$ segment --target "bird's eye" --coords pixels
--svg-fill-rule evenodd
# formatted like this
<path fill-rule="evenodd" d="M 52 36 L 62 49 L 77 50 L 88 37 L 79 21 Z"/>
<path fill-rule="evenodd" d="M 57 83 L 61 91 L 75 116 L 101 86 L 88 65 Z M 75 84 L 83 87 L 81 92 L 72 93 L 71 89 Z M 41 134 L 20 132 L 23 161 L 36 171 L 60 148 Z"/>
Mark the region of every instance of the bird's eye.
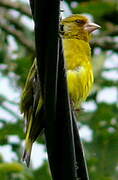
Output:
<path fill-rule="evenodd" d="M 77 18 L 76 22 L 79 24 L 83 24 L 83 21 L 82 20 L 78 20 Z"/>

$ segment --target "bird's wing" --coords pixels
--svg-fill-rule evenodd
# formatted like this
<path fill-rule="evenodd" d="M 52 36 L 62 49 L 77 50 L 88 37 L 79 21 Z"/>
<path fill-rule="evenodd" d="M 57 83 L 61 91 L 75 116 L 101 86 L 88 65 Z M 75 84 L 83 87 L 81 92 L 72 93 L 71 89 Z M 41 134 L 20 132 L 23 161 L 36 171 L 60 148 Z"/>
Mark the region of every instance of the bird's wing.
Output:
<path fill-rule="evenodd" d="M 29 72 L 24 89 L 22 94 L 20 107 L 21 109 L 21 111 L 24 115 L 26 122 L 26 133 L 25 148 L 23 156 L 23 160 L 26 161 L 27 166 L 29 166 L 31 150 L 32 150 L 32 145 L 33 143 L 41 133 L 44 127 L 44 111 L 43 102 L 40 89 L 40 84 L 38 76 L 37 67 L 37 63 L 35 59 L 33 63 L 33 64 L 29 71 Z"/>

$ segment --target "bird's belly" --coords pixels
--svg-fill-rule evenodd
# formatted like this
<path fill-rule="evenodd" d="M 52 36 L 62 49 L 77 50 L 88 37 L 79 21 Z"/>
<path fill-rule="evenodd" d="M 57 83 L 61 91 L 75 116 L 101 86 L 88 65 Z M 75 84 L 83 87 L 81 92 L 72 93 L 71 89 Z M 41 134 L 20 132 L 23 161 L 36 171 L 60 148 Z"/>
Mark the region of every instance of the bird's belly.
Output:
<path fill-rule="evenodd" d="M 67 70 L 67 81 L 69 93 L 70 96 L 75 108 L 76 108 L 80 106 L 81 102 L 85 100 L 89 94 L 91 90 L 93 82 L 93 72 L 92 67 L 90 64 L 89 68 L 87 68 L 82 66 L 77 69 L 73 70 Z"/>

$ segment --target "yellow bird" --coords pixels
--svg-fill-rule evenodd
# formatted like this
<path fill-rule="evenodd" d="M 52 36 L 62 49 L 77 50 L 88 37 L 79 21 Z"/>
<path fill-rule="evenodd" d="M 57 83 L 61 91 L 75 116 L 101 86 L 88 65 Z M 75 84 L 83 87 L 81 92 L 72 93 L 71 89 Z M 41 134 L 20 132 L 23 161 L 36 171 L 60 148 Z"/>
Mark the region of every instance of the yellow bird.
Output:
<path fill-rule="evenodd" d="M 93 71 L 91 59 L 91 51 L 89 43 L 90 37 L 91 32 L 92 32 L 97 29 L 101 27 L 100 26 L 96 24 L 91 22 L 88 18 L 83 15 L 76 14 L 68 17 L 64 19 L 60 22 L 60 32 L 63 42 L 64 54 L 66 67 L 67 81 L 68 89 L 71 101 L 75 109 L 77 109 L 84 100 L 86 99 L 90 92 L 93 84 L 94 79 L 93 76 Z M 29 164 L 32 146 L 33 142 L 36 140 L 40 133 L 42 129 L 43 125 L 43 101 L 41 97 L 40 91 L 40 87 L 38 87 L 37 78 L 37 69 L 36 60 L 35 60 L 29 72 L 28 76 L 23 92 L 21 99 L 21 112 L 23 113 L 26 120 L 26 142 L 25 151 L 23 157 L 23 158 L 26 162 L 28 166 Z M 39 116 L 40 118 L 40 124 L 39 121 Z M 38 114 L 38 118 L 37 120 L 37 116 Z"/>

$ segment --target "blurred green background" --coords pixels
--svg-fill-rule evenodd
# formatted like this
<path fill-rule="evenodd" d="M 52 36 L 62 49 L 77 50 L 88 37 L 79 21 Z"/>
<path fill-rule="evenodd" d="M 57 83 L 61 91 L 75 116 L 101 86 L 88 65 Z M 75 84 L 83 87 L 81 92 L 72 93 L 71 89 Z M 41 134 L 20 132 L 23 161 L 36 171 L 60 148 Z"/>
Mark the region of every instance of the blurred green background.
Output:
<path fill-rule="evenodd" d="M 95 84 L 92 92 L 86 103 L 83 103 L 83 111 L 78 114 L 78 118 L 81 136 L 84 146 L 87 163 L 89 172 L 90 180 L 118 180 L 118 17 L 118 0 L 80 0 L 76 1 L 68 0 L 64 6 L 67 16 L 70 13 L 83 13 L 87 15 L 102 27 L 101 29 L 94 34 L 94 38 L 91 42 L 95 80 Z M 20 95 L 25 82 L 26 77 L 35 55 L 34 48 L 34 36 L 32 19 L 28 2 L 24 1 L 0 0 L 0 179 L 5 180 L 34 180 L 36 179 L 47 180 L 51 179 L 45 151 L 44 138 L 41 139 L 34 147 L 32 155 L 31 167 L 28 169 L 21 161 L 21 156 L 23 147 L 24 133 L 24 120 L 23 120 L 19 110 L 19 105 Z M 35 163 L 39 161 L 41 163 Z"/>

